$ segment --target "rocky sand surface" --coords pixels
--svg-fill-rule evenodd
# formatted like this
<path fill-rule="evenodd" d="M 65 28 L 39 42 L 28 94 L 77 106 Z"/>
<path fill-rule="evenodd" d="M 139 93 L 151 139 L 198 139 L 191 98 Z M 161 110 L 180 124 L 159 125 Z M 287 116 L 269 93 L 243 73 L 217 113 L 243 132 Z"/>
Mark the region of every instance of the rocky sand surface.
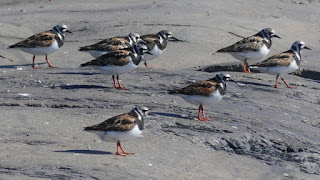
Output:
<path fill-rule="evenodd" d="M 272 0 L 268 1 L 233 1 L 229 0 L 209 1 L 138 1 L 105 2 L 100 0 L 86 1 L 54 1 L 50 3 L 43 0 L 30 0 L 26 1 L 0 1 L 0 55 L 7 58 L 0 58 L 0 112 L 1 116 L 0 137 L 0 179 L 214 179 L 236 179 L 251 180 L 279 179 L 283 180 L 300 179 L 320 179 L 320 115 L 319 111 L 320 95 L 319 27 L 320 7 L 319 1 Z M 134 72 L 121 75 L 122 83 L 129 91 L 117 90 L 113 88 L 111 76 L 105 76 L 94 70 L 86 68 L 79 68 L 80 64 L 93 59 L 89 54 L 78 52 L 78 47 L 94 43 L 104 38 L 136 32 L 141 34 L 154 33 L 166 28 L 183 42 L 170 42 L 166 51 L 157 59 L 148 64 L 153 68 L 147 69 L 142 64 Z M 284 76 L 287 82 L 297 88 L 288 90 L 283 83 L 279 82 L 282 89 L 273 89 L 275 76 L 258 73 L 247 74 L 240 72 L 240 62 L 227 54 L 215 54 L 216 50 L 239 40 L 241 36 L 249 36 L 266 27 L 272 27 L 282 39 L 274 39 L 270 55 L 287 50 L 295 40 L 303 40 L 312 51 L 304 51 L 302 65 L 299 71 Z M 122 143 L 125 149 L 136 154 L 123 157 L 115 156 L 116 143 L 107 143 L 99 140 L 97 136 L 83 131 L 83 127 L 96 124 L 108 118 L 130 110 L 137 105 L 148 106 L 152 113 L 146 120 L 146 127 L 143 133 L 144 137 Z M 206 114 L 215 121 L 202 122 L 196 119 L 198 107 L 187 103 L 179 97 L 168 95 L 167 90 L 188 85 L 193 82 L 212 78 L 217 72 L 225 72 L 231 75 L 232 81 L 228 83 L 228 92 L 219 103 L 204 107 Z M 41 69 L 33 70 L 31 66 L 32 56 L 21 51 L 5 49 L 10 45 L 35 33 L 50 29 L 58 23 L 65 23 L 74 34 L 67 34 L 65 45 L 56 53 L 49 55 L 52 64 L 60 67 L 55 69 L 48 68 L 43 57 L 39 56 L 35 59 Z"/>

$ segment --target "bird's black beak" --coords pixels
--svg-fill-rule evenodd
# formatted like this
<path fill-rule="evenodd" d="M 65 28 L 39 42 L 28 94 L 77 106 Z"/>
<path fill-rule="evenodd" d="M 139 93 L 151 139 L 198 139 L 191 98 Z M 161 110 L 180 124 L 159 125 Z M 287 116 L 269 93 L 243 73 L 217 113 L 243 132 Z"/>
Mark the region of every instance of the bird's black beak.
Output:
<path fill-rule="evenodd" d="M 283 39 L 277 35 L 273 34 L 275 35 L 272 35 L 272 37 L 277 37 L 275 38 Z"/>
<path fill-rule="evenodd" d="M 237 83 L 238 82 L 234 80 L 230 78 L 229 77 L 228 81 L 231 82 Z"/>
<path fill-rule="evenodd" d="M 68 33 L 74 34 L 70 31 L 68 30 L 65 31 Z"/>
<path fill-rule="evenodd" d="M 141 39 L 140 38 L 137 42 L 138 44 L 142 44 L 146 45 L 147 43 L 147 42 Z"/>
<path fill-rule="evenodd" d="M 145 54 L 153 55 L 153 54 L 149 52 L 145 52 Z"/>
<path fill-rule="evenodd" d="M 311 50 L 312 50 L 312 49 L 305 46 L 304 49 Z"/>
<path fill-rule="evenodd" d="M 181 40 L 180 40 L 172 36 L 169 38 L 169 41 L 183 41 Z"/>

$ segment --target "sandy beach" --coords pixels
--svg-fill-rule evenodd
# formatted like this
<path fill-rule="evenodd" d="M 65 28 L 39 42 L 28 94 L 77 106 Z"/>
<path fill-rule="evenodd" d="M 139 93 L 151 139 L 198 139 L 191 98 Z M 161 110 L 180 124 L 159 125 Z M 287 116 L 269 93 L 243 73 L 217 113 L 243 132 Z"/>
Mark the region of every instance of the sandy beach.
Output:
<path fill-rule="evenodd" d="M 1 0 L 0 5 L 0 112 L 1 116 L 0 137 L 0 179 L 169 179 L 278 180 L 315 180 L 320 178 L 320 115 L 319 110 L 320 98 L 319 91 L 320 73 L 319 48 L 320 26 L 320 0 L 283 0 L 257 1 L 223 0 L 211 1 L 207 0 L 195 1 L 188 0 L 166 1 L 156 1 L 128 0 L 119 2 L 98 0 L 88 1 L 81 0 L 57 1 L 33 0 L 19 1 Z M 150 70 L 141 63 L 135 71 L 119 76 L 128 91 L 114 89 L 111 76 L 103 75 L 98 71 L 88 68 L 79 68 L 80 64 L 95 59 L 87 53 L 78 51 L 79 47 L 92 44 L 106 38 L 126 35 L 132 32 L 143 34 L 156 33 L 164 29 L 170 30 L 180 42 L 169 42 L 167 49 L 159 58 L 148 62 Z M 219 49 L 252 35 L 267 27 L 274 29 L 281 39 L 274 38 L 269 56 L 288 50 L 294 41 L 303 40 L 312 51 L 302 51 L 302 59 L 299 71 L 284 75 L 287 82 L 297 89 L 289 89 L 279 80 L 279 85 L 283 89 L 274 89 L 275 76 L 261 73 L 246 74 L 241 72 L 241 62 L 230 55 L 214 53 Z M 116 143 L 103 142 L 97 136 L 83 131 L 84 127 L 99 123 L 113 116 L 129 111 L 137 105 L 147 106 L 152 114 L 145 119 L 144 137 L 121 143 L 125 149 L 136 154 L 124 157 L 116 156 Z M 211 106 L 204 106 L 207 115 L 215 121 L 202 122 L 197 119 L 198 106 L 187 103 L 179 97 L 167 94 L 167 90 L 185 86 L 193 82 L 209 79 L 215 76 L 219 72 L 227 72 L 234 81 L 228 83 L 228 91 L 221 101 Z M 40 69 L 32 69 L 32 55 L 16 49 L 7 49 L 7 47 L 36 33 L 48 30 L 58 24 L 66 24 L 73 34 L 66 34 L 66 42 L 60 50 L 48 56 L 52 64 L 60 68 L 48 68 L 44 56 L 36 56 L 36 63 Z"/>

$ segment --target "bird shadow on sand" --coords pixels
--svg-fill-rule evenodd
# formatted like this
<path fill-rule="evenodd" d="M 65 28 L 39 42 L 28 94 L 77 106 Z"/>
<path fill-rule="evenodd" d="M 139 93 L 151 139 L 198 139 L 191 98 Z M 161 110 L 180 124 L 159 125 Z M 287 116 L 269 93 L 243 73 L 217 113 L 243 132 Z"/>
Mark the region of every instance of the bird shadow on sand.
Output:
<path fill-rule="evenodd" d="M 248 85 L 261 86 L 267 87 L 271 87 L 273 86 L 265 84 L 253 82 L 243 81 L 237 81 L 237 83 L 240 83 Z"/>
<path fill-rule="evenodd" d="M 153 112 L 149 114 L 153 115 L 157 115 L 170 117 L 177 118 L 186 119 L 190 119 L 192 118 L 188 116 L 186 117 L 182 116 L 179 114 L 168 113 L 160 112 Z"/>
<path fill-rule="evenodd" d="M 93 75 L 100 74 L 102 73 L 94 72 L 59 72 L 57 73 L 48 73 L 51 74 L 58 74 L 73 75 Z"/>
<path fill-rule="evenodd" d="M 92 150 L 66 150 L 64 151 L 55 151 L 53 152 L 66 153 L 73 153 L 82 154 L 86 154 L 101 155 L 110 155 L 114 153 L 104 151 Z"/>
<path fill-rule="evenodd" d="M 106 87 L 97 85 L 62 85 L 57 87 L 60 87 L 62 89 L 107 89 L 110 87 Z"/>
<path fill-rule="evenodd" d="M 19 67 L 30 67 L 31 70 L 32 68 L 32 64 L 17 64 L 15 65 L 4 65 L 0 66 L 0 69 L 5 69 L 3 68 L 10 69 L 15 69 Z M 39 65 L 46 64 L 48 63 L 37 63 Z"/>
<path fill-rule="evenodd" d="M 254 85 L 251 87 L 255 90 L 257 90 L 269 92 L 273 91 L 271 92 L 278 90 L 273 87 L 275 86 L 259 83 L 253 82 L 241 81 L 237 81 L 237 83 L 240 83 L 248 85 Z M 264 88 L 264 87 L 268 87 L 269 88 Z"/>

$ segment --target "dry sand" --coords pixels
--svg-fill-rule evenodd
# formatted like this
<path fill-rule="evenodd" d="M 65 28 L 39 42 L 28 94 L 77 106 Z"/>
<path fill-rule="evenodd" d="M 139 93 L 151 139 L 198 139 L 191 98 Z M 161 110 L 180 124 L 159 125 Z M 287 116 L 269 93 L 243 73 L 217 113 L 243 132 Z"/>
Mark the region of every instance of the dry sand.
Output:
<path fill-rule="evenodd" d="M 320 100 L 319 89 L 320 69 L 319 52 L 319 29 L 320 5 L 318 0 L 270 0 L 244 1 L 240 0 L 194 1 L 189 0 L 165 1 L 140 1 L 136 0 L 116 2 L 75 0 L 48 2 L 44 0 L 7 1 L 0 2 L 0 55 L 13 60 L 0 58 L 0 112 L 1 116 L 0 137 L 0 179 L 200 179 L 237 179 L 241 180 L 290 179 L 320 179 L 320 120 L 319 108 Z M 167 89 L 184 86 L 192 82 L 212 78 L 216 73 L 217 69 L 205 67 L 221 63 L 241 63 L 227 54 L 213 54 L 216 50 L 239 40 L 238 36 L 249 36 L 266 27 L 272 27 L 282 39 L 274 39 L 270 55 L 287 50 L 295 40 L 303 40 L 313 51 L 304 51 L 302 65 L 303 70 L 301 76 L 285 75 L 285 79 L 298 89 L 273 89 L 275 76 L 260 74 L 245 74 L 227 65 L 223 66 L 235 81 L 228 84 L 228 92 L 222 101 L 212 106 L 205 107 L 206 115 L 216 120 L 208 123 L 196 120 L 197 107 L 184 101 L 179 97 L 167 95 Z M 140 34 L 155 33 L 164 28 L 173 32 L 175 37 L 186 42 L 170 42 L 165 53 L 155 60 L 148 63 L 153 69 L 146 69 L 142 63 L 136 71 L 120 76 L 123 84 L 131 90 L 121 91 L 113 89 L 111 77 L 102 75 L 96 71 L 79 67 L 80 64 L 94 59 L 88 54 L 77 51 L 80 46 L 89 45 L 105 38 L 136 32 Z M 151 109 L 152 115 L 147 118 L 144 137 L 122 143 L 125 149 L 136 154 L 125 157 L 115 156 L 116 143 L 108 143 L 100 141 L 97 136 L 83 131 L 83 127 L 98 123 L 112 116 L 128 111 L 136 105 L 145 105 Z M 32 55 L 17 50 L 5 49 L 10 45 L 19 41 L 35 33 L 51 29 L 54 25 L 65 23 L 73 33 L 66 36 L 66 42 L 62 49 L 48 56 L 52 64 L 60 67 L 56 69 L 49 69 L 41 55 L 35 59 L 41 69 L 33 70 L 31 66 Z"/>

